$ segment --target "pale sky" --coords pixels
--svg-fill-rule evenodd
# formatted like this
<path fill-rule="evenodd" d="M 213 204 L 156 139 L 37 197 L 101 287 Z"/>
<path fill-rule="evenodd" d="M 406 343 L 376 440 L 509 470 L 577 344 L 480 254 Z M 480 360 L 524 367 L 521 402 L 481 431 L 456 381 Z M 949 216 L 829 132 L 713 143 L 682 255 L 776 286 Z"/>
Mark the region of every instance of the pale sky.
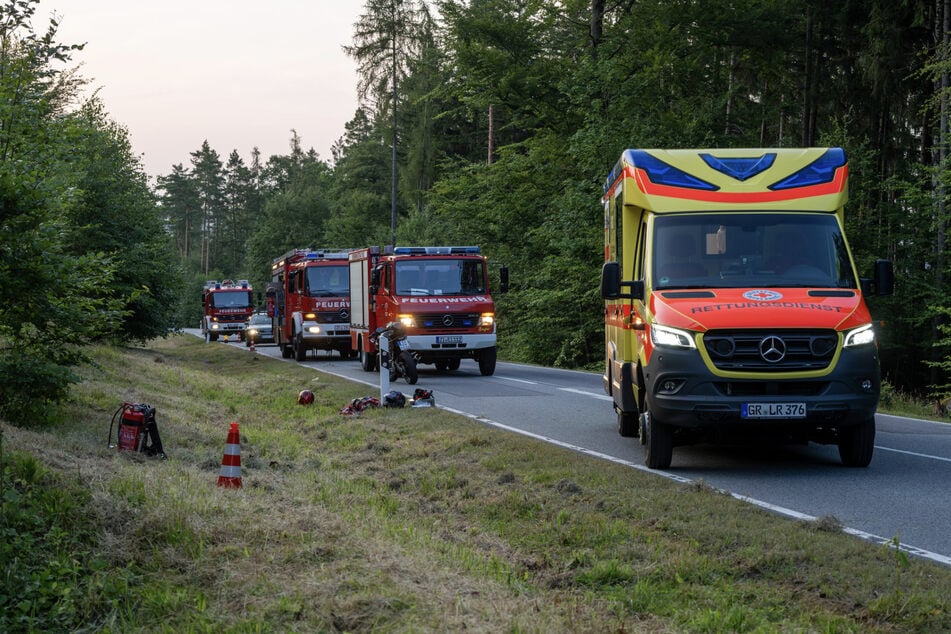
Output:
<path fill-rule="evenodd" d="M 45 33 L 52 12 L 61 17 L 56 42 L 63 44 L 87 43 L 85 49 L 74 54 L 72 67 L 81 64 L 80 74 L 91 80 L 111 118 L 128 128 L 134 152 L 142 158 L 146 173 L 153 177 L 170 173 L 174 163 L 190 168 L 190 153 L 199 149 L 206 138 L 225 164 L 233 149 L 249 164 L 252 148 L 259 147 L 263 160 L 274 154 L 289 154 L 291 130 L 296 130 L 304 149 L 314 148 L 323 160 L 332 160 L 331 145 L 342 136 L 357 107 L 355 64 L 341 49 L 351 41 L 354 24 L 363 10 L 363 0 L 40 0 L 33 22 L 36 33 Z"/>

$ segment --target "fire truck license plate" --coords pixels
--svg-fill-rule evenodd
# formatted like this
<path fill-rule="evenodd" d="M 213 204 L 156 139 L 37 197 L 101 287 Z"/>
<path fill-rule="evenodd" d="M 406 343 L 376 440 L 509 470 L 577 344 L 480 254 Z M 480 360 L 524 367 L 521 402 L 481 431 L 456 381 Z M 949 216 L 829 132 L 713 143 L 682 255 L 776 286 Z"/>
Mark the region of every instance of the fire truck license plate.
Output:
<path fill-rule="evenodd" d="M 806 408 L 805 403 L 797 402 L 790 403 L 742 403 L 741 415 L 743 418 L 776 419 L 805 418 L 806 414 Z"/>
<path fill-rule="evenodd" d="M 436 336 L 436 344 L 456 344 L 461 343 L 462 339 L 462 335 L 456 335 L 452 336 Z"/>

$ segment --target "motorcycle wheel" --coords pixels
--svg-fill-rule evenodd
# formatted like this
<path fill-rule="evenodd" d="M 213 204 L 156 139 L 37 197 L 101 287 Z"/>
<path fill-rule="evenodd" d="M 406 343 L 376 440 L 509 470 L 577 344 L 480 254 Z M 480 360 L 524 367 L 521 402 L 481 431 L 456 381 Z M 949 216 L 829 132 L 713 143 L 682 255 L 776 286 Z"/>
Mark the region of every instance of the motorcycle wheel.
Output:
<path fill-rule="evenodd" d="M 415 360 L 411 353 L 407 351 L 400 352 L 400 357 L 403 367 L 403 375 L 409 385 L 413 385 L 417 383 L 418 379 L 418 374 Z"/>

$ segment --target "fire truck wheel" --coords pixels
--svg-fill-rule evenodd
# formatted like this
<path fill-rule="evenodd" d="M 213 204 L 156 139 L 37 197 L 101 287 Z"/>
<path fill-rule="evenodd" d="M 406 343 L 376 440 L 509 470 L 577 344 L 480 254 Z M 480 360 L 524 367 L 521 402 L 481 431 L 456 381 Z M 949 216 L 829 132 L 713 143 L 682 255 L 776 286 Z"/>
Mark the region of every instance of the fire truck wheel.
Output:
<path fill-rule="evenodd" d="M 434 362 L 436 370 L 441 373 L 448 371 L 448 362 L 444 360 L 438 360 Z"/>
<path fill-rule="evenodd" d="M 218 339 L 218 334 L 216 333 L 209 333 L 209 340 L 213 342 L 217 341 Z"/>
<path fill-rule="evenodd" d="M 641 419 L 644 427 L 640 433 L 646 433 L 645 447 L 646 451 L 645 463 L 648 468 L 655 469 L 664 469 L 669 468 L 672 460 L 673 440 L 673 430 L 671 426 L 657 421 L 647 411 Z"/>
<path fill-rule="evenodd" d="M 848 467 L 866 467 L 870 464 L 874 448 L 875 430 L 875 421 L 873 417 L 859 424 L 844 428 L 839 430 L 838 447 L 842 464 Z"/>
<path fill-rule="evenodd" d="M 447 369 L 450 371 L 454 371 L 459 369 L 461 362 L 461 358 L 450 358 L 447 363 Z"/>
<path fill-rule="evenodd" d="M 639 417 L 637 413 L 623 412 L 619 410 L 617 413 L 617 428 L 618 432 L 621 437 L 638 437 L 639 433 Z"/>
<path fill-rule="evenodd" d="M 358 342 L 358 349 L 357 353 L 359 357 L 362 369 L 366 372 L 373 372 L 376 368 L 376 355 L 366 353 L 363 348 L 362 342 Z"/>
<path fill-rule="evenodd" d="M 496 367 L 497 351 L 495 347 L 491 347 L 481 351 L 478 358 L 479 369 L 482 376 L 489 376 L 493 375 Z"/>
<path fill-rule="evenodd" d="M 411 353 L 405 351 L 400 353 L 403 365 L 406 380 L 408 384 L 413 385 L 417 383 L 418 379 L 418 373 L 415 360 Z"/>
<path fill-rule="evenodd" d="M 295 360 L 299 362 L 303 362 L 306 357 L 306 349 L 303 343 L 302 335 L 299 332 L 294 339 L 293 351 Z"/>
<path fill-rule="evenodd" d="M 293 350 L 289 343 L 281 343 L 281 350 L 282 358 L 288 359 L 293 356 Z"/>

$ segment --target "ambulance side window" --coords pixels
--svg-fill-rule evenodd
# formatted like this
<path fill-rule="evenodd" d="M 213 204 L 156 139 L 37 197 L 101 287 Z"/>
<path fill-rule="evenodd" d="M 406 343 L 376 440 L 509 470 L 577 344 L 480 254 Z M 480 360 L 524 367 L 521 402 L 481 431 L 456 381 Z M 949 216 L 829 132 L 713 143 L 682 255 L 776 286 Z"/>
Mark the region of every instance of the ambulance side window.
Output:
<path fill-rule="evenodd" d="M 634 264 L 633 279 L 637 280 L 644 278 L 644 267 L 646 240 L 647 226 L 646 222 L 642 222 L 640 228 L 636 244 L 636 252 Z"/>

